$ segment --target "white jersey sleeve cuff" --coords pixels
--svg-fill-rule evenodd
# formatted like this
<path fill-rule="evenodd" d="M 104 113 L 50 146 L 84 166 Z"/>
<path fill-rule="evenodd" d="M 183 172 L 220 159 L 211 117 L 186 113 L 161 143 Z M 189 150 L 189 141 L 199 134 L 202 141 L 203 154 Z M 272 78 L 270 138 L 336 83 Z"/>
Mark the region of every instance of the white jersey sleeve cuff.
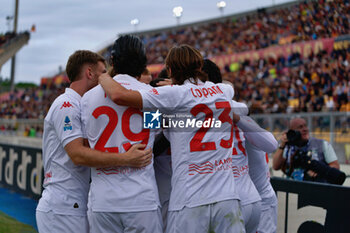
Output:
<path fill-rule="evenodd" d="M 278 143 L 277 141 L 272 134 L 259 126 L 253 119 L 248 116 L 241 116 L 239 122 L 238 120 L 237 126 L 243 131 L 245 136 L 248 141 L 259 149 L 268 153 L 271 153 L 277 149 Z"/>

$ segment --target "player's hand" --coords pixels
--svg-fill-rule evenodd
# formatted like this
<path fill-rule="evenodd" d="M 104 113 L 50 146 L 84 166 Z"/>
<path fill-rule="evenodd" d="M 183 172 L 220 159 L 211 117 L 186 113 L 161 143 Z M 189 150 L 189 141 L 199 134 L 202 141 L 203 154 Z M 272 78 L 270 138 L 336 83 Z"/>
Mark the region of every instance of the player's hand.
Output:
<path fill-rule="evenodd" d="M 172 79 L 165 79 L 165 80 L 157 82 L 157 84 L 155 85 L 160 86 L 172 85 Z"/>
<path fill-rule="evenodd" d="M 101 84 L 102 80 L 107 79 L 105 78 L 109 79 L 112 77 L 107 73 L 102 73 L 98 78 L 98 83 Z"/>
<path fill-rule="evenodd" d="M 125 153 L 126 155 L 127 162 L 126 160 L 126 162 L 127 166 L 132 167 L 144 167 L 150 164 L 152 160 L 152 150 L 151 148 L 144 150 L 142 149 L 144 149 L 146 145 L 144 144 L 135 144 Z"/>
<path fill-rule="evenodd" d="M 233 112 L 233 123 L 235 123 L 235 124 L 240 120 L 240 116 L 237 114 Z"/>

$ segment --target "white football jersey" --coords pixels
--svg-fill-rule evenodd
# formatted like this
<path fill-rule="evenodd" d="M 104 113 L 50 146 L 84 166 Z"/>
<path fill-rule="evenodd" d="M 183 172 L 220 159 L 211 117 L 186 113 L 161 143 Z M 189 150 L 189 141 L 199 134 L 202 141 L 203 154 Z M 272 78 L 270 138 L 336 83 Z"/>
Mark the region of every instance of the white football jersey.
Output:
<path fill-rule="evenodd" d="M 235 141 L 233 150 L 232 165 L 232 169 L 238 191 L 239 196 L 241 201 L 241 205 L 245 205 L 253 203 L 261 200 L 260 196 L 253 183 L 250 177 L 249 172 L 251 168 L 248 163 L 248 157 L 249 153 L 247 153 L 246 148 L 246 141 L 243 132 L 235 125 L 235 129 L 234 133 L 235 137 Z"/>
<path fill-rule="evenodd" d="M 249 178 L 254 184 L 259 194 L 263 201 L 269 198 L 275 194 L 270 183 L 269 178 L 270 177 L 268 165 L 267 163 L 268 159 L 266 152 L 271 152 L 276 150 L 277 146 L 277 142 L 273 135 L 269 132 L 259 126 L 254 120 L 247 116 L 248 110 L 245 104 L 233 101 L 233 106 L 235 106 L 235 113 L 241 116 L 240 120 L 237 124 L 241 132 L 239 133 L 240 138 L 244 138 L 244 142 L 240 143 L 243 144 L 245 149 L 243 154 L 248 155 L 245 159 L 244 165 L 248 167 Z M 242 152 L 238 147 L 235 151 Z M 237 140 L 239 144 L 240 140 Z M 243 135 L 242 130 L 244 133 Z"/>
<path fill-rule="evenodd" d="M 246 150 L 246 140 L 243 132 L 235 123 L 234 128 L 234 136 L 235 138 L 233 152 L 232 168 L 235 179 L 238 192 L 241 201 L 241 205 L 247 205 L 261 200 L 260 196 L 253 183 L 249 175 L 250 168 L 248 162 L 248 154 Z M 235 113 L 241 116 L 248 114 L 248 109 L 245 104 L 234 101 L 232 101 L 233 108 Z"/>
<path fill-rule="evenodd" d="M 43 185 L 44 189 L 43 193 L 38 205 L 37 210 L 47 212 L 51 210 L 56 214 L 73 215 L 86 215 L 87 207 L 87 198 L 89 189 L 90 171 L 89 167 L 79 166 L 75 165 L 67 154 L 64 148 L 68 143 L 83 136 L 81 129 L 80 110 L 80 104 L 81 96 L 71 88 L 67 88 L 63 94 L 56 98 L 52 104 L 44 122 L 43 145 L 43 161 L 45 177 Z"/>
<path fill-rule="evenodd" d="M 155 130 L 143 129 L 143 116 L 139 109 L 117 105 L 107 97 L 102 87 L 99 85 L 85 93 L 81 101 L 82 109 L 82 122 L 84 131 L 89 141 L 91 147 L 101 151 L 117 152 L 122 153 L 128 150 L 132 144 L 140 143 L 148 145 L 145 148 L 152 148 L 154 142 Z M 152 163 L 144 168 L 118 167 L 103 168 L 91 168 L 91 210 L 97 212 L 131 212 L 155 210 L 160 206 L 157 187 Z M 118 75 L 113 78 L 126 88 L 134 90 L 139 90 L 143 89 L 149 91 L 152 87 L 143 83 L 128 75 Z"/>
<path fill-rule="evenodd" d="M 246 144 L 246 148 L 249 155 L 249 166 L 250 168 L 249 172 L 250 176 L 254 183 L 262 199 L 267 199 L 275 195 L 275 193 L 270 182 L 270 176 L 268 162 L 268 158 L 267 153 L 259 149 L 247 141 Z"/>
<path fill-rule="evenodd" d="M 181 210 L 184 206 L 189 207 L 194 207 L 226 200 L 234 199 L 238 199 L 238 197 L 232 172 L 232 144 L 233 138 L 231 133 L 232 129 L 232 110 L 231 101 L 233 97 L 233 90 L 231 86 L 224 84 L 215 84 L 211 82 L 206 82 L 200 85 L 196 85 L 187 80 L 183 85 L 174 85 L 155 88 L 150 91 L 144 90 L 140 91 L 143 101 L 143 110 L 146 111 L 150 110 L 154 111 L 159 110 L 163 118 L 163 128 L 168 131 L 168 139 L 171 145 L 172 168 L 173 174 L 171 184 L 172 188 L 169 205 L 169 211 Z"/>

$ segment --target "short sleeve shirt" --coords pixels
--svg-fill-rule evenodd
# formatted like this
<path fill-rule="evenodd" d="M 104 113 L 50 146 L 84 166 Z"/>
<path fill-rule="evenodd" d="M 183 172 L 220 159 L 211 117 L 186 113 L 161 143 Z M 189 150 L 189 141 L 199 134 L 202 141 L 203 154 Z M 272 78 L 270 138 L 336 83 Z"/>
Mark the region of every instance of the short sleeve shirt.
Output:
<path fill-rule="evenodd" d="M 232 146 L 227 143 L 231 136 L 231 125 L 228 118 L 232 117 L 232 110 L 231 101 L 233 97 L 233 90 L 231 86 L 224 84 L 215 84 L 211 82 L 207 82 L 197 85 L 188 80 L 182 85 L 177 85 L 167 86 L 140 91 L 143 101 L 143 111 L 158 111 L 163 114 L 163 119 L 167 117 L 169 125 L 173 123 L 172 119 L 180 125 L 165 129 L 171 146 L 173 176 L 172 177 L 172 189 L 169 204 L 169 211 L 181 210 L 184 206 L 193 207 L 231 199 L 238 199 L 238 195 L 235 186 L 235 182 L 232 173 Z M 213 118 L 222 120 L 222 125 L 217 129 L 213 126 L 217 121 Z M 207 121 L 207 127 L 203 122 L 210 119 L 213 121 Z M 196 124 L 197 121 L 203 123 L 202 126 Z M 180 126 L 182 119 L 184 128 Z M 163 121 L 163 129 L 165 125 Z"/>
<path fill-rule="evenodd" d="M 60 95 L 52 104 L 44 122 L 43 145 L 43 161 L 45 177 L 43 187 L 45 188 L 43 192 L 42 197 L 39 202 L 37 209 L 41 211 L 52 211 L 59 214 L 78 215 L 86 215 L 87 205 L 87 197 L 89 189 L 90 169 L 83 166 L 78 166 L 74 164 L 64 149 L 65 146 L 72 141 L 83 136 L 81 129 L 80 108 L 80 102 L 81 96 L 71 88 L 67 88 L 64 94 Z"/>

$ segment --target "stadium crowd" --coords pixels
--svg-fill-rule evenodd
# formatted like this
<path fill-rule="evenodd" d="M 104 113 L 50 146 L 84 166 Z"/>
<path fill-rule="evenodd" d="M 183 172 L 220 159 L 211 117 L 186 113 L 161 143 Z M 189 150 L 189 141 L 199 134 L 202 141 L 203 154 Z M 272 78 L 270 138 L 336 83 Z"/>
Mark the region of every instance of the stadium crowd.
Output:
<path fill-rule="evenodd" d="M 185 28 L 161 33 L 152 36 L 144 35 L 143 39 L 147 49 L 148 63 L 163 63 L 165 55 L 172 46 L 183 43 L 189 44 L 200 50 L 203 55 L 209 57 L 213 56 L 263 48 L 276 44 L 292 43 L 303 40 L 311 40 L 342 35 L 350 33 L 349 21 L 350 15 L 350 5 L 348 0 L 342 1 L 338 0 L 330 1 L 321 0 L 299 3 L 286 9 L 278 9 L 271 12 L 261 10 L 254 14 L 235 19 L 190 26 Z M 350 48 L 346 50 L 333 51 L 330 56 L 325 52 L 311 55 L 307 58 L 302 58 L 298 52 L 286 57 L 263 59 L 255 61 L 246 61 L 238 65 L 238 69 L 232 72 L 228 63 L 223 70 L 223 78 L 233 83 L 235 87 L 235 100 L 247 103 L 253 113 L 281 113 L 323 111 L 350 111 L 350 85 L 349 72 Z M 0 93 L 0 118 L 37 119 L 43 119 L 47 112 L 53 100 L 64 91 L 63 86 L 54 84 L 42 85 L 38 87 L 24 90 L 17 90 L 13 93 Z M 10 126 L 2 125 L 0 131 L 4 131 Z"/>
<path fill-rule="evenodd" d="M 340 50 L 332 52 L 331 56 L 324 51 L 317 54 L 313 54 L 303 60 L 298 52 L 291 55 L 286 59 L 282 57 L 278 59 L 263 59 L 253 62 L 248 61 L 241 63 L 238 70 L 234 72 L 230 72 L 228 66 L 225 67 L 224 79 L 231 81 L 235 86 L 235 97 L 238 101 L 245 102 L 250 106 L 252 113 L 275 113 L 308 112 L 331 111 L 350 111 L 350 65 L 349 67 L 350 55 L 349 50 Z"/>
<path fill-rule="evenodd" d="M 235 87 L 235 100 L 245 102 L 251 109 L 253 113 L 278 113 L 332 111 L 350 111 L 350 49 L 335 51 L 330 56 L 323 51 L 315 55 L 311 55 L 303 60 L 297 52 L 287 58 L 280 57 L 278 60 L 270 59 L 263 59 L 253 62 L 246 61 L 239 64 L 239 70 L 231 72 L 227 64 L 224 70 L 223 78 L 233 83 Z M 0 109 L 0 118 L 7 118 L 30 119 L 43 119 L 52 102 L 57 96 L 63 92 L 62 84 L 58 87 L 53 84 L 49 86 L 45 85 L 38 87 L 25 90 L 18 90 L 11 94 L 6 98 L 1 100 Z"/>
<path fill-rule="evenodd" d="M 210 58 L 214 56 L 228 54 L 265 48 L 274 45 L 292 43 L 300 41 L 307 41 L 322 38 L 328 38 L 348 34 L 350 33 L 350 27 L 349 23 L 350 13 L 350 5 L 348 0 L 337 0 L 331 1 L 322 0 L 318 1 L 313 1 L 303 2 L 287 8 L 284 8 L 269 12 L 261 10 L 256 13 L 235 19 L 234 18 L 210 23 L 202 25 L 194 25 L 176 30 L 166 31 L 151 35 L 147 35 L 141 36 L 147 48 L 148 64 L 163 63 L 169 49 L 176 44 L 188 44 L 200 50 L 203 56 Z"/>

